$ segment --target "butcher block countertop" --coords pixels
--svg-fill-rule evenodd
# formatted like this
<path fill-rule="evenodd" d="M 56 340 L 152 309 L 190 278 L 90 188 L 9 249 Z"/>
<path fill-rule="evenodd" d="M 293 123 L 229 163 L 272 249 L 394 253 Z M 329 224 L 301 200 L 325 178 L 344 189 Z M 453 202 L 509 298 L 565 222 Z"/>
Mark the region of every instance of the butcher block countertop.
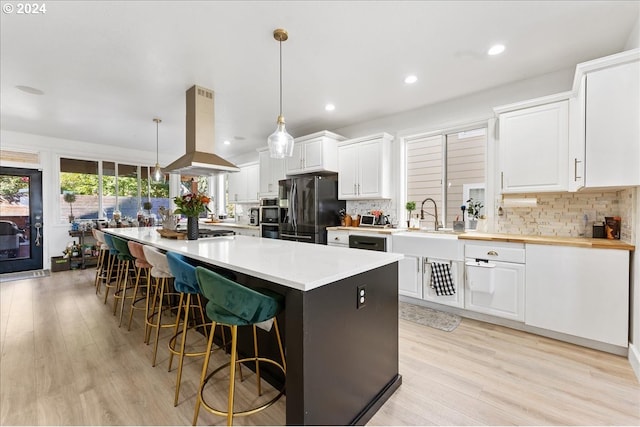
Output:
<path fill-rule="evenodd" d="M 389 227 L 388 228 L 378 227 L 368 227 L 338 226 L 333 227 L 326 227 L 327 231 L 356 231 L 365 233 L 378 234 L 386 234 L 384 235 L 392 234 L 397 232 L 406 231 L 406 229 L 393 228 Z"/>
<path fill-rule="evenodd" d="M 486 241 L 523 243 L 547 245 L 558 245 L 590 248 L 613 249 L 618 249 L 631 251 L 635 251 L 635 246 L 631 244 L 618 240 L 614 240 L 595 238 L 565 237 L 551 236 L 521 235 L 494 233 L 486 233 L 466 232 L 458 235 L 458 239 L 469 240 Z"/>

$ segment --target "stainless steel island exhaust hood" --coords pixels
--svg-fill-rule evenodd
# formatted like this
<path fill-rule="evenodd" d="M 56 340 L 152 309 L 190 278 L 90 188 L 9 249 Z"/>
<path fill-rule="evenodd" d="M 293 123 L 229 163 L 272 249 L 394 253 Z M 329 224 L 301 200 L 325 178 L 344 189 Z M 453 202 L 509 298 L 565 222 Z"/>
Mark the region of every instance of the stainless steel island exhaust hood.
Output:
<path fill-rule="evenodd" d="M 169 172 L 179 172 L 183 174 L 208 176 L 226 172 L 238 172 L 239 168 L 233 164 L 213 153 L 215 131 L 214 108 L 214 91 L 194 85 L 186 91 L 186 154 L 176 160 L 164 169 Z"/>

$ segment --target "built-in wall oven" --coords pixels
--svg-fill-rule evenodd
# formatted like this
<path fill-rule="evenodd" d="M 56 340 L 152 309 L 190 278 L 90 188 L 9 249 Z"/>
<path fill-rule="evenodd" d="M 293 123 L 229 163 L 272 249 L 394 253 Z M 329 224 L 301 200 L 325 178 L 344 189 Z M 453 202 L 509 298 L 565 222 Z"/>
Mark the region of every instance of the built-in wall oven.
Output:
<path fill-rule="evenodd" d="M 260 208 L 260 217 L 261 237 L 279 239 L 279 225 L 281 213 L 277 198 L 269 198 L 267 199 L 261 199 Z"/>

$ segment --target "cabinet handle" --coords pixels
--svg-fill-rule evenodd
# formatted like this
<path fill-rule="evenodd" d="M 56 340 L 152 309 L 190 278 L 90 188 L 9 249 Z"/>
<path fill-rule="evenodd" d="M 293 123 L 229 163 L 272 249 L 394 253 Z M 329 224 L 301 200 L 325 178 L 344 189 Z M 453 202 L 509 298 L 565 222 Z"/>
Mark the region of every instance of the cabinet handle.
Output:
<path fill-rule="evenodd" d="M 582 163 L 582 161 L 581 161 L 576 158 L 574 158 L 574 181 L 577 181 L 578 179 L 582 179 L 582 177 L 579 177 L 578 174 L 578 163 Z"/>
<path fill-rule="evenodd" d="M 487 252 L 487 255 L 494 256 L 498 256 L 498 253 L 496 251 L 492 250 L 491 250 Z"/>
<path fill-rule="evenodd" d="M 505 188 L 504 187 L 504 172 L 501 172 L 501 189 Z"/>
<path fill-rule="evenodd" d="M 355 183 L 354 184 L 354 195 L 357 195 L 357 187 Z"/>
<path fill-rule="evenodd" d="M 357 184 L 357 194 L 360 195 L 360 184 Z"/>
<path fill-rule="evenodd" d="M 334 240 L 336 241 L 340 240 L 339 237 L 335 237 Z"/>

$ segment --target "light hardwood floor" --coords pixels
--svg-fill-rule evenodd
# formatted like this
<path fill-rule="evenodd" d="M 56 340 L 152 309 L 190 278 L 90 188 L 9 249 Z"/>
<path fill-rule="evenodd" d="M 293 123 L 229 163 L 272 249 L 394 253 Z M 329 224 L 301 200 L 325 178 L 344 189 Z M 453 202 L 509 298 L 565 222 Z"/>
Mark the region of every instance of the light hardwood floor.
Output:
<path fill-rule="evenodd" d="M 173 407 L 175 368 L 168 373 L 167 331 L 162 334 L 157 367 L 151 367 L 151 346 L 143 345 L 141 320 L 138 312 L 131 331 L 118 327 L 109 305 L 105 306 L 92 289 L 93 271 L 54 272 L 51 277 L 0 283 L 0 425 L 191 425 L 201 359 L 186 362 L 179 406 Z M 464 319 L 456 330 L 448 333 L 400 320 L 400 371 L 404 383 L 370 421 L 369 425 L 640 425 L 640 386 L 625 358 L 486 323 Z M 286 398 L 272 407 L 254 416 L 236 419 L 236 424 L 283 424 Z M 198 424 L 225 424 L 224 418 L 202 412 Z"/>

